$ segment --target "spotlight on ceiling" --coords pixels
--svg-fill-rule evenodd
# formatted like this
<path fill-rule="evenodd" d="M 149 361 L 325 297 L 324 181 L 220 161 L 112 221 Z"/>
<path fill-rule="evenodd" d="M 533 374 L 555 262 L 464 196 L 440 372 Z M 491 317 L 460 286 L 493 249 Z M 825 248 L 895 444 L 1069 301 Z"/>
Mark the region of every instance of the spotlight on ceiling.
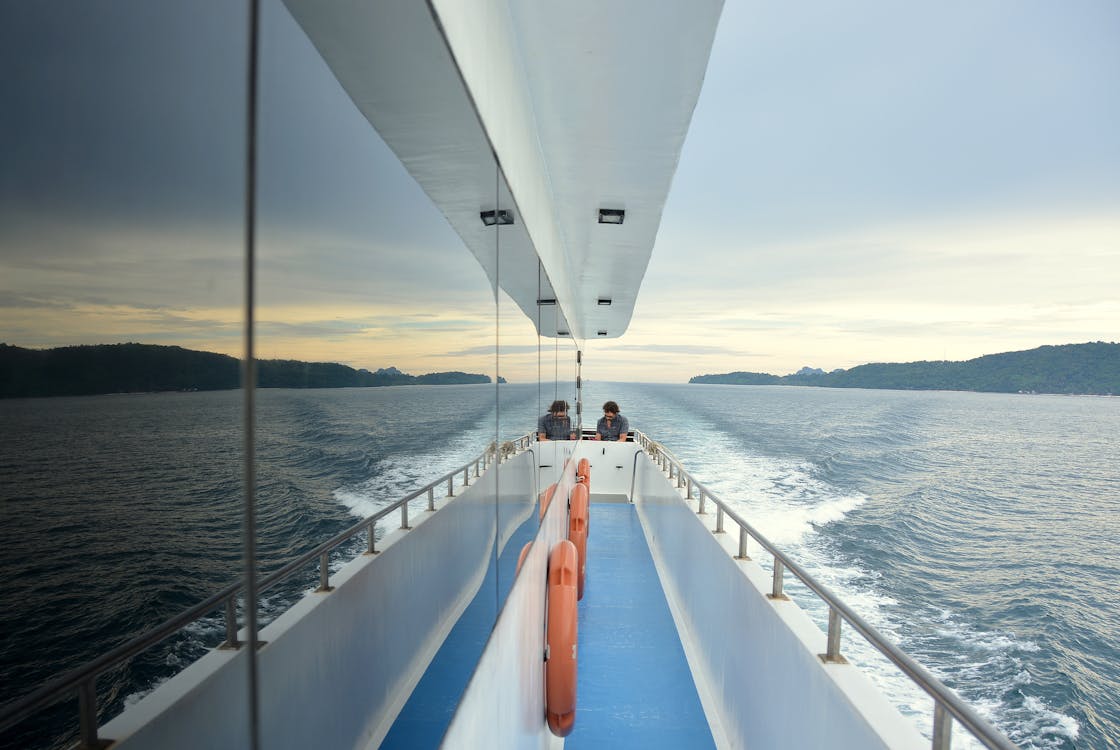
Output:
<path fill-rule="evenodd" d="M 490 210 L 480 212 L 480 218 L 485 226 L 504 225 L 510 225 L 514 223 L 513 215 L 511 211 L 507 210 Z"/>
<path fill-rule="evenodd" d="M 598 224 L 623 224 L 625 215 L 625 210 L 617 209 L 599 208 Z"/>
<path fill-rule="evenodd" d="M 543 306 L 556 305 L 556 298 L 544 298 L 542 299 L 537 299 L 537 306 Z"/>
<path fill-rule="evenodd" d="M 612 303 L 612 298 L 598 298 L 598 306 L 610 306 Z"/>
<path fill-rule="evenodd" d="M 558 330 L 557 333 L 558 336 L 567 336 L 569 335 L 569 331 L 565 330 Z"/>
<path fill-rule="evenodd" d="M 600 336 L 606 336 L 608 332 L 605 329 L 601 329 L 596 333 Z"/>

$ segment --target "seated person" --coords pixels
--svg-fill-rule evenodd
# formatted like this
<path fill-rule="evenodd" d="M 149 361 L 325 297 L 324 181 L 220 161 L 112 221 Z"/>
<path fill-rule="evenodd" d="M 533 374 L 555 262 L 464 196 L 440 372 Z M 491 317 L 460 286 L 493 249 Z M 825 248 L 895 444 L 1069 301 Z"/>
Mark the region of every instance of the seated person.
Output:
<path fill-rule="evenodd" d="M 548 413 L 542 416 L 538 421 L 538 441 L 555 440 L 574 440 L 576 436 L 571 424 L 570 419 L 567 415 L 568 405 L 566 401 L 556 400 L 551 405 Z"/>
<path fill-rule="evenodd" d="M 619 441 L 628 441 L 629 426 L 627 418 L 620 414 L 618 404 L 613 401 L 608 401 L 603 406 L 604 416 L 598 421 L 594 440 Z"/>

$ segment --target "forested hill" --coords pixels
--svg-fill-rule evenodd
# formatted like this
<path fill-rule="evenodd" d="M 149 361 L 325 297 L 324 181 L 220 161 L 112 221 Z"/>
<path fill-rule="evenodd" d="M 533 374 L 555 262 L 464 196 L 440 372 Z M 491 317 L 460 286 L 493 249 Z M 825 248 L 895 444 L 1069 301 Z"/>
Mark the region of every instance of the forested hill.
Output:
<path fill-rule="evenodd" d="M 0 397 L 87 395 L 113 393 L 233 389 L 240 387 L 240 360 L 226 355 L 185 349 L 180 347 L 127 343 L 121 344 L 65 347 L 38 351 L 0 343 Z M 288 360 L 260 360 L 258 364 L 258 387 L 309 388 L 362 387 L 419 384 L 475 384 L 492 382 L 490 376 L 458 372 L 444 372 L 413 376 L 391 367 L 373 372 L 334 363 L 313 363 Z"/>
<path fill-rule="evenodd" d="M 826 373 L 805 368 L 795 374 L 783 376 L 745 372 L 697 376 L 690 379 L 690 383 L 753 384 L 916 390 L 959 390 L 989 392 L 1120 395 L 1120 343 L 1094 342 L 1090 343 L 1040 347 L 1030 350 L 987 355 L 967 361 L 926 361 L 894 364 L 876 363 Z"/>

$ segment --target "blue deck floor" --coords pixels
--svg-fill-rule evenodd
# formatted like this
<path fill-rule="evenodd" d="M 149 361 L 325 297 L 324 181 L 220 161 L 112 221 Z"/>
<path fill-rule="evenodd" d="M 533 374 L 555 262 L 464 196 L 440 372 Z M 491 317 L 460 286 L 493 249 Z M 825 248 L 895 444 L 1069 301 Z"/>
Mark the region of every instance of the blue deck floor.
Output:
<path fill-rule="evenodd" d="M 579 662 L 576 725 L 566 742 L 565 748 L 714 748 L 714 742 L 633 504 L 625 503 L 592 503 L 585 591 L 579 606 Z"/>
<path fill-rule="evenodd" d="M 517 561 L 522 547 L 534 538 L 538 528 L 538 516 L 535 511 L 512 535 L 499 558 L 496 569 L 492 560 L 478 594 L 466 608 L 438 651 L 397 718 L 380 747 L 413 750 L 438 747 L 451 721 L 455 709 L 480 657 L 491 632 L 500 607 L 504 602 L 515 577 Z"/>
<path fill-rule="evenodd" d="M 628 503 L 593 503 L 591 513 L 585 594 L 579 605 L 579 662 L 577 719 L 573 732 L 566 740 L 566 748 L 714 748 L 714 744 L 634 506 Z M 503 602 L 513 581 L 517 558 L 524 543 L 532 539 L 538 527 L 535 513 L 512 536 L 498 562 L 497 573 L 492 563 L 480 592 L 464 612 L 431 663 L 380 747 L 385 748 L 437 748 L 491 631 L 497 612 L 495 585 Z"/>

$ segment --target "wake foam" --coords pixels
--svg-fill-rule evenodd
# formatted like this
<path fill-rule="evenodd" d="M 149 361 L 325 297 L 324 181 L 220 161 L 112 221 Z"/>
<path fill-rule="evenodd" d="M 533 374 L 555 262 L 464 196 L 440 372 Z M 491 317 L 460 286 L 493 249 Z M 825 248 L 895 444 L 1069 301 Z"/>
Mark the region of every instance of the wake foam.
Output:
<path fill-rule="evenodd" d="M 337 488 L 332 494 L 335 501 L 346 507 L 350 514 L 358 518 L 366 518 L 443 475 L 478 457 L 493 440 L 493 415 L 475 428 L 459 434 L 425 452 L 406 454 L 392 454 L 379 459 L 372 468 L 373 475 L 362 482 Z M 458 488 L 462 482 L 460 476 L 455 483 Z"/>
<path fill-rule="evenodd" d="M 1046 749 L 1068 747 L 1081 731 L 1076 719 L 1053 709 L 1039 698 L 1023 696 L 1019 688 L 1033 681 L 1024 657 L 1040 650 L 1038 645 L 1008 632 L 983 630 L 959 621 L 955 613 L 901 603 L 883 591 L 881 574 L 857 560 L 843 561 L 833 542 L 821 530 L 842 520 L 869 498 L 843 491 L 820 477 L 826 468 L 801 460 L 757 454 L 712 424 L 693 432 L 704 439 L 686 439 L 679 445 L 668 446 L 697 478 L 785 553 L 836 594 L 885 637 L 900 646 L 945 683 L 956 686 L 965 701 L 1024 748 Z M 933 699 L 862 638 L 847 630 L 843 642 L 845 657 L 859 666 L 905 717 L 909 717 L 926 737 L 932 737 Z M 786 577 L 786 591 L 824 632 L 827 628 L 828 607 L 791 576 Z M 982 748 L 972 735 L 954 723 L 953 748 Z M 757 547 L 751 553 L 767 571 L 771 565 L 769 555 L 755 555 Z"/>

